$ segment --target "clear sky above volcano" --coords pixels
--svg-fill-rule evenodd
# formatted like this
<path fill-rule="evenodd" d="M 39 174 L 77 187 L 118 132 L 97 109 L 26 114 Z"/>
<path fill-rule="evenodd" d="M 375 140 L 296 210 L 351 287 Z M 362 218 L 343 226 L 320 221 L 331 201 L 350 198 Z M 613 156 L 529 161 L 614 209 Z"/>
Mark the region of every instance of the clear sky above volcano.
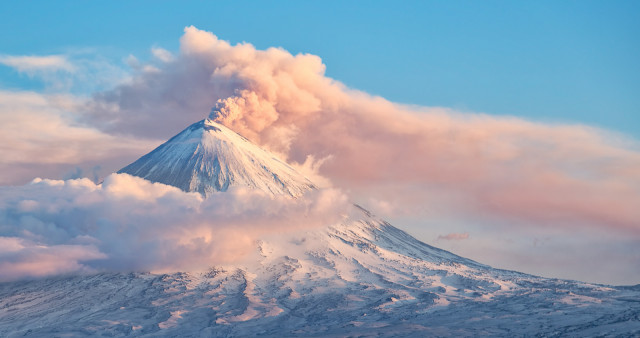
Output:
<path fill-rule="evenodd" d="M 121 60 L 131 53 L 139 57 L 149 54 L 148 46 L 155 45 L 174 51 L 184 26 L 195 25 L 233 43 L 247 41 L 262 49 L 278 45 L 293 53 L 303 52 L 321 56 L 327 67 L 327 75 L 355 88 L 398 102 L 423 105 L 452 107 L 458 110 L 520 116 L 544 122 L 576 122 L 604 127 L 640 137 L 640 21 L 638 17 L 640 5 L 637 1 L 532 1 L 528 2 L 488 1 L 389 1 L 345 2 L 333 1 L 311 2 L 159 2 L 151 1 L 121 2 L 66 2 L 31 1 L 27 2 L 3 2 L 0 7 L 0 53 L 10 55 L 65 53 L 84 48 L 98 48 L 105 57 Z M 6 67 L 0 67 L 0 86 L 4 88 L 27 88 L 40 85 Z"/>

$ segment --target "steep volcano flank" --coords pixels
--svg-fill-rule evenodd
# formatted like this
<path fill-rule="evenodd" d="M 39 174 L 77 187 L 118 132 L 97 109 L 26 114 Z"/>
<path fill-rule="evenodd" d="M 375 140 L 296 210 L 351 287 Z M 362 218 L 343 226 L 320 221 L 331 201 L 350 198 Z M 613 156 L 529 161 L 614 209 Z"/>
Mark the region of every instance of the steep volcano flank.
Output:
<path fill-rule="evenodd" d="M 234 186 L 241 186 L 258 189 L 273 195 L 286 195 L 297 197 L 315 188 L 312 182 L 271 153 L 258 147 L 240 135 L 210 119 L 206 119 L 193 124 L 163 144 L 134 162 L 118 171 L 118 173 L 125 173 L 152 181 L 174 186 L 188 192 L 198 192 L 206 196 L 219 191 L 225 191 Z"/>

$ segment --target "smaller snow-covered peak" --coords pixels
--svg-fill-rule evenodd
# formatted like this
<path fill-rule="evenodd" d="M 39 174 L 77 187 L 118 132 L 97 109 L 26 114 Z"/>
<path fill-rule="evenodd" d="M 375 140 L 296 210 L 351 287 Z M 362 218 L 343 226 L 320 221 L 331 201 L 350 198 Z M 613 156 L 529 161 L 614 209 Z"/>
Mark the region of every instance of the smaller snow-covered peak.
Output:
<path fill-rule="evenodd" d="M 117 172 L 126 173 L 153 181 L 175 186 L 185 191 L 198 192 L 206 196 L 218 191 L 224 191 L 233 186 L 243 186 L 258 189 L 271 194 L 297 197 L 314 188 L 312 182 L 281 160 L 275 155 L 259 147 L 240 135 L 211 119 L 211 117 L 193 124 L 154 150 Z"/>

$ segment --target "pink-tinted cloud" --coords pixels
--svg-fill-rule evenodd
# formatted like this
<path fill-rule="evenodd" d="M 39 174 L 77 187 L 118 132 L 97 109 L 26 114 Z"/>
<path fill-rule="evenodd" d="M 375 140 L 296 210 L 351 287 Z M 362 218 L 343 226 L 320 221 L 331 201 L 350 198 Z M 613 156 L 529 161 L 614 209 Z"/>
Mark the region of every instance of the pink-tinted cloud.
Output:
<path fill-rule="evenodd" d="M 83 263 L 89 261 L 104 259 L 106 255 L 100 253 L 96 247 L 92 245 L 66 244 L 56 245 L 44 245 L 18 237 L 0 237 L 0 280 L 5 281 L 19 278 L 40 277 L 66 273 L 79 272 L 90 272 L 95 271 Z"/>
<path fill-rule="evenodd" d="M 25 183 L 38 176 L 59 177 L 77 167 L 89 168 L 97 166 L 103 166 L 114 171 L 160 143 L 156 140 L 142 140 L 135 138 L 111 135 L 94 128 L 81 125 L 75 121 L 74 110 L 78 102 L 72 96 L 52 95 L 44 95 L 32 92 L 14 92 L 0 91 L 0 152 L 2 156 L 0 160 L 0 185 Z"/>
<path fill-rule="evenodd" d="M 82 172 L 101 165 L 103 174 L 115 171 L 210 112 L 228 126 L 268 148 L 277 151 L 321 185 L 345 187 L 351 199 L 384 216 L 404 217 L 408 221 L 395 223 L 422 237 L 434 240 L 439 234 L 473 232 L 473 238 L 463 241 L 439 241 L 439 246 L 496 266 L 549 275 L 592 280 L 594 261 L 599 260 L 601 276 L 625 276 L 625 282 L 637 284 L 637 243 L 640 238 L 640 163 L 638 142 L 589 126 L 534 123 L 523 119 L 457 112 L 450 109 L 399 105 L 352 89 L 326 76 L 320 57 L 305 54 L 293 55 L 277 47 L 261 51 L 246 43 L 233 46 L 205 31 L 187 27 L 177 54 L 154 47 L 151 61 L 129 59 L 132 75 L 91 55 L 87 61 L 84 54 L 63 57 L 74 69 L 31 67 L 30 75 L 44 78 L 48 93 L 76 88 L 109 88 L 114 81 L 126 80 L 111 90 L 98 92 L 86 103 L 74 96 L 0 91 L 0 184 L 22 184 L 37 176 L 52 177 L 81 177 Z M 59 184 L 71 189 L 81 181 L 47 181 L 46 189 L 37 184 L 24 186 L 0 203 L 0 208 L 15 208 L 22 217 L 16 229 L 29 229 L 29 233 L 0 232 L 8 247 L 21 244 L 23 253 L 0 259 L 9 265 L 4 271 L 18 271 L 29 264 L 28 257 L 66 257 L 53 270 L 62 272 L 112 268 L 169 268 L 182 260 L 171 256 L 134 260 L 128 266 L 126 258 L 157 249 L 161 239 L 172 243 L 171 250 L 181 250 L 175 243 L 191 243 L 193 238 L 166 229 L 172 221 L 206 240 L 211 234 L 206 222 L 184 223 L 190 216 L 171 218 L 204 203 L 195 196 L 156 186 L 141 186 L 120 176 L 120 184 L 80 184 L 73 193 L 53 193 Z M 124 214 L 94 228 L 123 223 L 128 216 L 139 224 L 159 223 L 159 235 L 148 242 L 132 240 L 116 247 L 116 236 L 106 230 L 104 238 L 67 226 L 65 220 L 88 219 L 95 223 L 96 215 L 117 216 L 121 209 Z M 254 238 L 224 226 L 215 231 L 235 240 L 215 257 L 238 257 Z M 265 217 L 267 225 L 277 228 L 277 222 L 262 213 L 237 207 L 238 212 L 255 213 L 241 222 L 236 218 L 228 222 L 242 225 Z M 535 237 L 553 238 L 553 248 L 523 250 Z M 127 209 L 125 200 L 140 210 L 158 211 L 157 219 Z M 197 245 L 185 248 L 210 254 L 217 245 Z M 131 227 L 124 227 L 131 238 L 144 238 Z M 579 264 L 585 252 L 591 252 L 587 263 Z M 15 272 L 17 276 L 37 276 L 35 268 L 31 274 Z M 196 219 L 206 214 L 198 208 Z M 234 195 L 236 201 L 248 201 Z M 162 201 L 173 201 L 170 207 Z"/>
<path fill-rule="evenodd" d="M 16 69 L 21 72 L 31 73 L 39 71 L 55 71 L 59 70 L 68 71 L 73 71 L 74 69 L 73 65 L 69 62 L 65 56 L 61 55 L 37 56 L 15 56 L 5 55 L 0 57 L 0 63 Z"/>
<path fill-rule="evenodd" d="M 428 201 L 444 200 L 453 202 L 450 207 L 467 213 L 515 220 L 513 225 L 594 226 L 640 235 L 640 155 L 638 144 L 608 132 L 581 125 L 551 125 L 514 118 L 455 112 L 448 109 L 404 106 L 351 89 L 325 76 L 325 67 L 317 56 L 303 54 L 293 55 L 279 48 L 259 50 L 246 43 L 233 46 L 210 33 L 188 26 L 181 40 L 180 52 L 172 62 L 160 65 L 157 72 L 139 72 L 130 83 L 97 95 L 89 106 L 89 122 L 111 133 L 132 133 L 151 137 L 166 138 L 203 115 L 214 105 L 212 117 L 264 146 L 287 156 L 290 161 L 302 163 L 310 157 L 324 161 L 318 172 L 337 185 L 351 190 L 356 199 L 365 196 L 390 204 L 389 209 L 419 208 Z"/>

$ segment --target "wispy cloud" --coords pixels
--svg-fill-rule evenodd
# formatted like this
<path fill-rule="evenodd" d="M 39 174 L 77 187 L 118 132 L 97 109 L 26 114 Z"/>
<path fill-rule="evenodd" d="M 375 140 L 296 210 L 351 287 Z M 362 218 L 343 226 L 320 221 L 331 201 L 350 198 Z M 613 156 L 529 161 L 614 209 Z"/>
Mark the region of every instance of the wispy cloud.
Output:
<path fill-rule="evenodd" d="M 66 56 L 62 55 L 36 56 L 16 56 L 4 55 L 0 57 L 0 63 L 13 68 L 19 71 L 32 74 L 37 71 L 57 71 L 61 70 L 71 72 L 75 70 L 74 66 L 67 60 Z"/>
<path fill-rule="evenodd" d="M 8 55 L 0 55 L 0 63 L 43 83 L 47 92 L 81 95 L 89 95 L 96 91 L 109 89 L 127 80 L 127 74 L 124 66 L 113 62 L 102 56 L 99 51 L 91 49 L 74 49 L 64 54 L 36 56 Z"/>

